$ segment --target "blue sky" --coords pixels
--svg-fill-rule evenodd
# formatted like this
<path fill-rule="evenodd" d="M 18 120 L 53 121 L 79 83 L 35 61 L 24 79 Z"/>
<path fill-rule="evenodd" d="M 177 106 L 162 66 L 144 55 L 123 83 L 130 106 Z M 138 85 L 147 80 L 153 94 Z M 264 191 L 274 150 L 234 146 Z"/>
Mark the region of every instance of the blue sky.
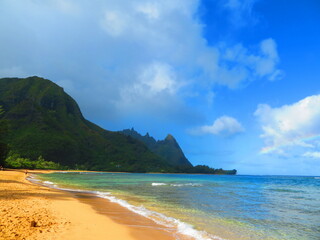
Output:
<path fill-rule="evenodd" d="M 273 0 L 164 0 L 160 1 L 150 0 L 95 1 L 83 0 L 25 0 L 1 0 L 0 5 L 0 77 L 23 77 L 37 75 L 51 80 L 62 86 L 79 104 L 85 117 L 109 130 L 119 130 L 133 127 L 142 134 L 149 133 L 157 139 L 163 139 L 168 132 L 175 136 L 190 161 L 194 164 L 205 164 L 213 167 L 229 169 L 236 168 L 240 174 L 285 174 L 320 175 L 320 40 L 320 4 L 318 0 L 295 1 Z"/>

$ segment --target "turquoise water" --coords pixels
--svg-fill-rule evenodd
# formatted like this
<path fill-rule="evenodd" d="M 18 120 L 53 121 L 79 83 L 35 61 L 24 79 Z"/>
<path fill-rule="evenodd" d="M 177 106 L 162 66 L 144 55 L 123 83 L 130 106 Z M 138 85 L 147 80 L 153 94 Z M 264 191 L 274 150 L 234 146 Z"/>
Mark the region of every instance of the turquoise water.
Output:
<path fill-rule="evenodd" d="M 61 188 L 86 190 L 117 203 L 149 218 L 163 225 L 176 227 L 179 232 L 191 236 L 195 239 L 314 239 L 320 240 L 320 177 L 274 176 L 228 176 L 206 175 L 176 174 L 140 174 L 118 173 L 55 173 L 36 176 L 45 184 Z"/>

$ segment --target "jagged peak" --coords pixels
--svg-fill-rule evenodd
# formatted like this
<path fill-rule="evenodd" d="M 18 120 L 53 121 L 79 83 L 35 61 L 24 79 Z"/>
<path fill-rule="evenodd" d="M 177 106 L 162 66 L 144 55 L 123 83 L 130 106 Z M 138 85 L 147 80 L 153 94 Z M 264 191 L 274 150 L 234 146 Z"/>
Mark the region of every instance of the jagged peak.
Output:
<path fill-rule="evenodd" d="M 134 128 L 133 126 L 130 130 L 130 128 L 122 130 L 122 132 L 128 132 L 136 134 L 139 134 Z"/>
<path fill-rule="evenodd" d="M 172 136 L 174 135 L 168 134 L 165 139 L 165 141 L 176 141 L 174 137 Z"/>

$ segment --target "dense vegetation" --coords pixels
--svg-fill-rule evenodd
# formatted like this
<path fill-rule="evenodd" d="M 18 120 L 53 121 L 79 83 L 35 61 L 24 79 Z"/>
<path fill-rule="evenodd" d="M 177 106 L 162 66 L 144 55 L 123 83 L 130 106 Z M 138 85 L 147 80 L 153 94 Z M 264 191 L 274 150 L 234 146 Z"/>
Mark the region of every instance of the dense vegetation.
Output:
<path fill-rule="evenodd" d="M 31 159 L 21 157 L 17 154 L 12 153 L 8 155 L 8 157 L 4 160 L 4 164 L 6 167 L 20 169 L 18 168 L 37 169 L 53 169 L 60 170 L 67 169 L 67 168 L 62 166 L 58 163 L 55 163 L 51 161 L 45 161 L 41 155 L 37 160 L 29 160 Z"/>
<path fill-rule="evenodd" d="M 14 155 L 18 155 L 24 159 L 30 159 L 30 161 L 37 161 L 40 155 L 47 161 L 57 163 L 68 168 L 73 169 L 140 172 L 151 171 L 164 172 L 173 171 L 172 167 L 159 157 L 148 150 L 144 144 L 131 138 L 115 132 L 107 131 L 84 119 L 77 104 L 70 96 L 65 93 L 63 89 L 52 82 L 38 77 L 30 77 L 25 79 L 11 78 L 0 79 L 0 103 L 3 113 L 0 117 L 2 130 L 5 121 L 7 125 L 7 134 L 1 134 L 0 141 L 10 148 L 10 152 Z"/>
<path fill-rule="evenodd" d="M 187 167 L 181 166 L 176 168 L 176 172 L 183 173 L 188 173 L 207 174 L 219 174 L 234 175 L 238 172 L 237 171 L 236 169 L 231 170 L 227 170 L 219 169 L 212 168 L 206 165 L 197 165 L 193 167 Z"/>
<path fill-rule="evenodd" d="M 185 157 L 175 139 L 170 135 L 163 141 L 158 141 L 161 150 L 155 150 L 147 144 L 130 136 L 105 130 L 87 120 L 83 117 L 77 104 L 62 88 L 50 81 L 39 77 L 31 77 L 23 79 L 13 78 L 0 78 L 0 164 L 7 167 L 18 168 L 72 169 L 111 171 L 142 172 L 196 172 L 197 167 L 193 168 L 191 164 Z"/>
<path fill-rule="evenodd" d="M 8 151 L 8 145 L 6 142 L 5 138 L 7 137 L 8 131 L 8 124 L 6 120 L 2 119 L 1 120 L 1 116 L 3 116 L 4 112 L 3 108 L 0 104 L 0 166 L 2 166 L 4 165 L 4 161 L 7 155 Z"/>

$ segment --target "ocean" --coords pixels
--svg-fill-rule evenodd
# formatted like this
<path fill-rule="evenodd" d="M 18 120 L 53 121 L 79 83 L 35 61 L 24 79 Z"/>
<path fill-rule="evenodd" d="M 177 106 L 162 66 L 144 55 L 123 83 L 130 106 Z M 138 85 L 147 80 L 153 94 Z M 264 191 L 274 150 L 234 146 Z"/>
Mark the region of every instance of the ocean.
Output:
<path fill-rule="evenodd" d="M 149 174 L 127 173 L 83 172 L 68 173 L 64 171 L 50 174 L 39 174 L 35 176 L 31 176 L 32 180 L 51 187 L 68 190 L 89 192 L 113 202 L 115 202 L 132 211 L 151 219 L 157 223 L 167 227 L 174 228 L 188 239 L 195 239 L 199 240 L 212 239 L 300 239 L 320 239 L 320 177 L 285 176 L 209 175 L 175 174 Z"/>

